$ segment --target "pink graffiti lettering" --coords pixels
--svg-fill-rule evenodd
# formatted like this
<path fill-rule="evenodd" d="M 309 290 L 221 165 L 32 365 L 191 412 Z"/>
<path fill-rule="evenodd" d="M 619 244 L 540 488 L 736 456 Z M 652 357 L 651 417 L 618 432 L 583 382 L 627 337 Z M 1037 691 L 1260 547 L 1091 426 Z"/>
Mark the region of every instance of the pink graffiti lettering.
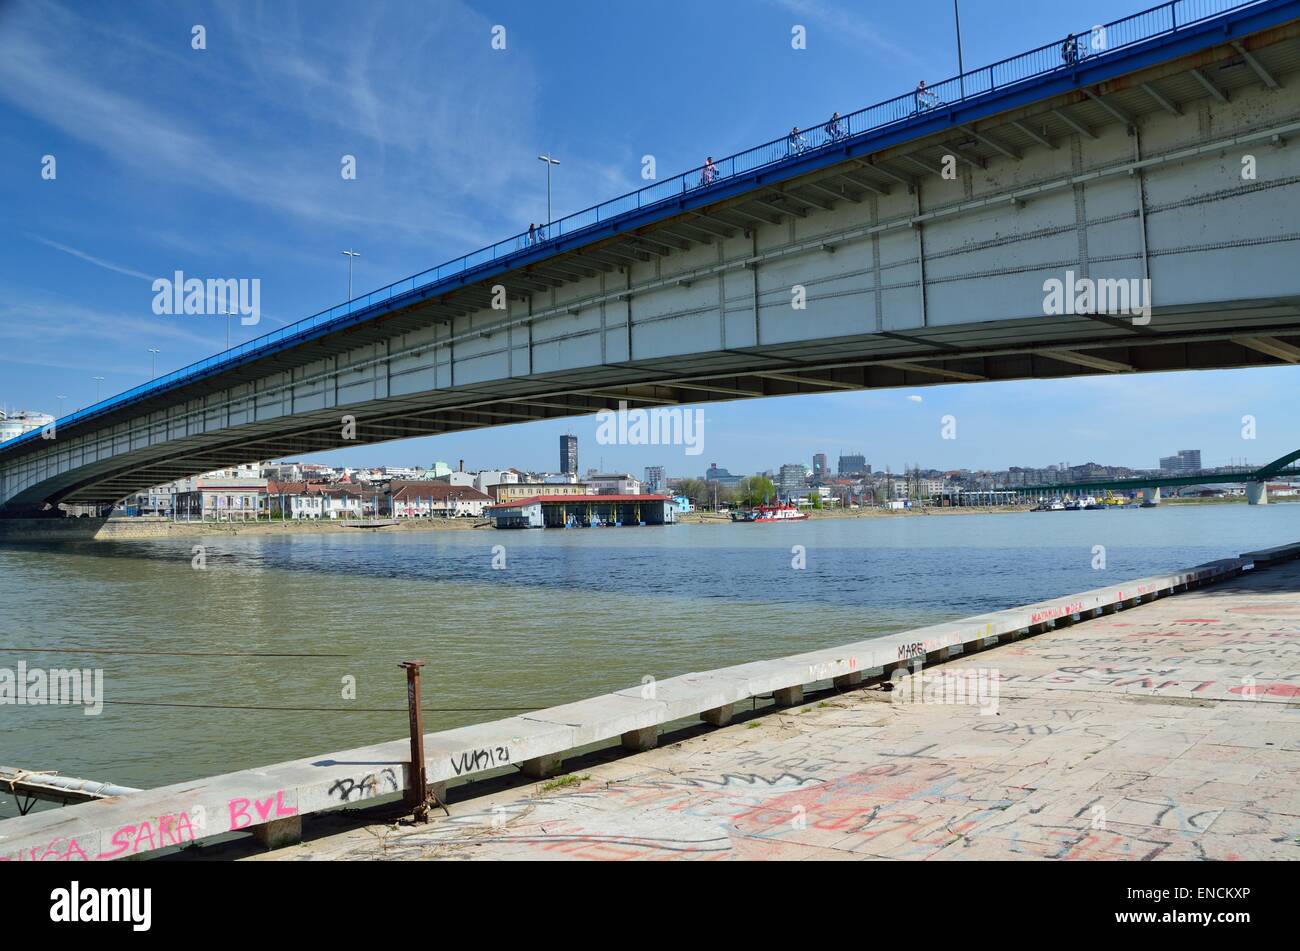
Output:
<path fill-rule="evenodd" d="M 286 806 L 284 802 L 284 791 L 280 790 L 273 796 L 262 799 L 252 800 L 240 797 L 229 800 L 228 805 L 230 820 L 229 831 L 237 831 L 253 825 L 254 821 L 248 810 L 251 805 L 256 811 L 261 822 L 269 822 L 272 816 L 272 808 L 274 804 L 274 818 L 280 818 L 297 814 L 296 808 Z"/>

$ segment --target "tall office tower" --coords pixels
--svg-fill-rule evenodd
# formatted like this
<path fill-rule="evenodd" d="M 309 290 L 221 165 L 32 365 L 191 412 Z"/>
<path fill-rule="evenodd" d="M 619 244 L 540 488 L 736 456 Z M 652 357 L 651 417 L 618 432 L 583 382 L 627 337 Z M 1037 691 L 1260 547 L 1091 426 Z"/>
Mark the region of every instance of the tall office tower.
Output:
<path fill-rule="evenodd" d="M 830 476 L 828 465 L 828 459 L 825 453 L 818 453 L 813 455 L 812 476 L 814 484 L 823 484 Z"/>
<path fill-rule="evenodd" d="M 578 475 L 578 441 L 576 435 L 566 434 L 560 436 L 560 471 L 565 474 Z"/>

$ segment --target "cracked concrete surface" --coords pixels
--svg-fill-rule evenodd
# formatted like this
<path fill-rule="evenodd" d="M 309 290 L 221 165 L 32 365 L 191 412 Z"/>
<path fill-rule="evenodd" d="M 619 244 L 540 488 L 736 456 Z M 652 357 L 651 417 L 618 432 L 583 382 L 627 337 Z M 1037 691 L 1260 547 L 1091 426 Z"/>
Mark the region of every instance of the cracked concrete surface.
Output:
<path fill-rule="evenodd" d="M 378 823 L 344 829 L 255 859 L 894 859 L 1300 859 L 1300 562 L 1296 562 L 965 656 L 923 671 L 923 690 L 912 679 L 890 692 L 876 686 L 828 695 L 639 753 L 579 769 L 560 785 L 537 783 L 454 802 L 424 827 Z M 988 687 L 996 677 L 997 703 L 940 703 L 945 676 Z"/>

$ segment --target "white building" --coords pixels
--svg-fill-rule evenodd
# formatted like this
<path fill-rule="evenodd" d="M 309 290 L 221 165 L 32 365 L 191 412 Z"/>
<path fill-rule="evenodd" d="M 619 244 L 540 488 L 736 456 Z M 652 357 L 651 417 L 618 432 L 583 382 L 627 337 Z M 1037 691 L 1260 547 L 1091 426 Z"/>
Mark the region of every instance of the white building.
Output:
<path fill-rule="evenodd" d="M 590 487 L 589 492 L 598 495 L 636 495 L 641 494 L 641 482 L 629 473 L 595 473 L 589 475 L 584 482 Z"/>
<path fill-rule="evenodd" d="M 47 414 L 29 411 L 18 411 L 11 413 L 0 412 L 0 443 L 15 438 L 33 430 L 44 428 L 54 422 L 54 417 Z"/>
<path fill-rule="evenodd" d="M 486 469 L 479 472 L 475 478 L 474 487 L 480 493 L 490 495 L 489 489 L 494 486 L 504 484 L 517 484 L 521 482 L 520 473 L 513 469 L 501 470 L 494 470 Z"/>

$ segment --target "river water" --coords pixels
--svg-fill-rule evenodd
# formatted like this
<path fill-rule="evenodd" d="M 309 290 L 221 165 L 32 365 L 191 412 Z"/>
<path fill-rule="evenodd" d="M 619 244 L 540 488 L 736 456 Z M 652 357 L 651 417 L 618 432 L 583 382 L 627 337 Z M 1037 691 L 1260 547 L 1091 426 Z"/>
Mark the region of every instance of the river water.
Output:
<path fill-rule="evenodd" d="M 407 730 L 402 659 L 424 659 L 425 729 L 443 729 L 582 698 L 677 674 L 785 655 L 1017 605 L 1300 539 L 1300 504 L 1173 506 L 1143 510 L 860 518 L 771 525 L 710 524 L 617 529 L 206 537 L 206 567 L 194 568 L 193 539 L 0 546 L 0 668 L 102 668 L 104 707 L 92 717 L 76 706 L 0 706 L 0 765 L 57 770 L 64 774 L 145 787 L 403 737 Z M 1105 568 L 1094 568 L 1095 546 L 1104 546 Z M 14 815 L 13 802 L 4 796 L 0 816 Z"/>

